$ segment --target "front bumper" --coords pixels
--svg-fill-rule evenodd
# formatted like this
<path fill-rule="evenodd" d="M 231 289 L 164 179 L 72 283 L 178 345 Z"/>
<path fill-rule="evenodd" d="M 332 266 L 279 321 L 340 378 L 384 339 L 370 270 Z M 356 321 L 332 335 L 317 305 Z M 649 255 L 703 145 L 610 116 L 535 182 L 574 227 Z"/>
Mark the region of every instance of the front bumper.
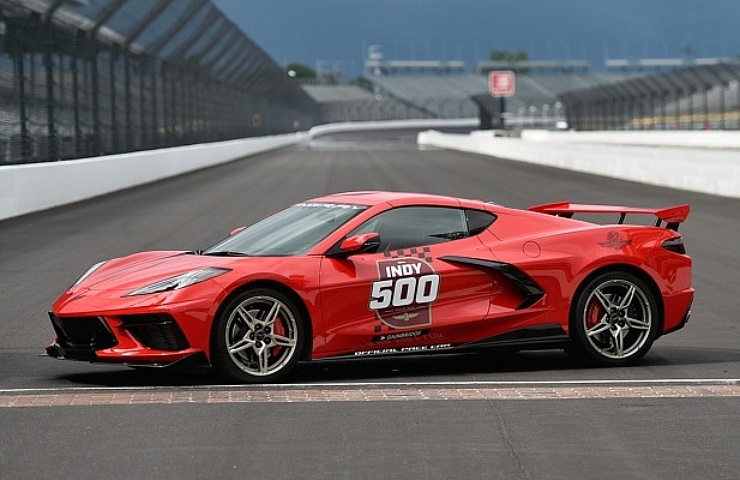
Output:
<path fill-rule="evenodd" d="M 53 358 L 132 365 L 153 366 L 167 366 L 197 354 L 203 354 L 201 350 L 191 348 L 184 334 L 172 317 L 166 314 L 125 315 L 113 317 L 97 316 L 63 317 L 50 312 L 49 316 L 56 335 L 55 341 L 45 349 L 47 354 Z"/>

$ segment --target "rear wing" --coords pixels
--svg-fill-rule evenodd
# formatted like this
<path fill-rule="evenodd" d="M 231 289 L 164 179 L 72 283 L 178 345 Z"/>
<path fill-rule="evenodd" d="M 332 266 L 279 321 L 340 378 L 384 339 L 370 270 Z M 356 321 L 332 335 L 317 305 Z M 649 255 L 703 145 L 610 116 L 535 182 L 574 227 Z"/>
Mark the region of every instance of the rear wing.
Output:
<path fill-rule="evenodd" d="M 679 224 L 686 220 L 690 212 L 690 205 L 679 205 L 662 209 L 643 208 L 639 208 L 620 206 L 600 205 L 574 204 L 567 202 L 558 202 L 554 203 L 533 206 L 528 209 L 531 211 L 570 218 L 576 213 L 609 214 L 619 214 L 620 216 L 618 223 L 623 224 L 627 214 L 642 214 L 655 215 L 658 219 L 655 226 L 660 227 L 662 222 L 666 222 L 666 227 L 677 231 Z"/>

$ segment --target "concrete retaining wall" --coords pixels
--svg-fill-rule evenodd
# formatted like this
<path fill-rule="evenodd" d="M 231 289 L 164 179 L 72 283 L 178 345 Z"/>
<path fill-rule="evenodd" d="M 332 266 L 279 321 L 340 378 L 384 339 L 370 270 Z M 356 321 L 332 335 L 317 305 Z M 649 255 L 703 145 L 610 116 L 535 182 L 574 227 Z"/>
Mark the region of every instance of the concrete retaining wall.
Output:
<path fill-rule="evenodd" d="M 664 186 L 725 196 L 740 198 L 740 149 L 740 132 L 524 132 L 523 139 L 494 138 L 492 132 L 474 132 L 470 135 L 443 134 L 433 130 L 419 134 L 419 144 L 472 152 Z M 59 162 L 22 165 L 0 166 L 0 220 L 82 200 L 231 161 L 247 156 L 303 142 L 318 136 L 341 132 L 381 129 L 414 128 L 468 127 L 476 124 L 474 119 L 457 120 L 420 120 L 389 122 L 361 122 L 325 125 L 313 128 L 310 132 L 230 141 Z M 686 145 L 692 148 L 635 146 L 640 145 Z"/>
<path fill-rule="evenodd" d="M 492 132 L 480 131 L 465 135 L 428 131 L 418 134 L 418 144 L 423 145 L 458 150 L 606 176 L 655 185 L 736 198 L 740 198 L 740 151 L 731 148 L 740 148 L 740 132 L 523 132 L 522 139 L 494 137 Z M 686 146 L 677 149 L 676 144 Z"/>
<path fill-rule="evenodd" d="M 457 120 L 408 120 L 385 122 L 358 122 L 323 125 L 301 133 L 247 139 L 138 152 L 49 163 L 0 166 L 0 220 L 50 208 L 82 200 L 235 160 L 239 158 L 303 142 L 322 135 L 351 131 L 408 128 L 437 128 L 455 126 L 475 127 L 475 119 Z"/>
<path fill-rule="evenodd" d="M 309 136 L 305 133 L 300 133 L 188 146 L 49 163 L 0 166 L 0 220 L 50 208 L 78 201 L 231 161 L 243 157 L 305 141 Z"/>
<path fill-rule="evenodd" d="M 310 136 L 313 138 L 331 134 L 349 132 L 362 131 L 381 130 L 402 129 L 409 128 L 413 129 L 426 128 L 432 129 L 445 127 L 450 128 L 476 128 L 479 124 L 479 119 L 470 118 L 468 119 L 427 119 L 386 121 L 378 122 L 347 122 L 322 125 L 314 127 L 309 131 Z"/>

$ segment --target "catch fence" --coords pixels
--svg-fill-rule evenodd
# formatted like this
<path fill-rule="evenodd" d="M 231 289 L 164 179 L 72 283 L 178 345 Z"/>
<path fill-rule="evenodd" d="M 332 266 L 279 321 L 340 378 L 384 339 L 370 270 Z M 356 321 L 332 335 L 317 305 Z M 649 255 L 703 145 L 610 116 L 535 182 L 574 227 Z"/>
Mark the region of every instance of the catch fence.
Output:
<path fill-rule="evenodd" d="M 317 122 L 317 104 L 274 61 L 207 0 L 0 0 L 0 165 L 69 159 L 307 130 Z"/>
<path fill-rule="evenodd" d="M 559 98 L 566 105 L 568 122 L 571 128 L 584 131 L 599 130 L 740 130 L 740 61 L 719 61 L 700 65 L 692 65 L 661 73 L 637 76 L 584 89 L 575 90 L 562 93 Z"/>

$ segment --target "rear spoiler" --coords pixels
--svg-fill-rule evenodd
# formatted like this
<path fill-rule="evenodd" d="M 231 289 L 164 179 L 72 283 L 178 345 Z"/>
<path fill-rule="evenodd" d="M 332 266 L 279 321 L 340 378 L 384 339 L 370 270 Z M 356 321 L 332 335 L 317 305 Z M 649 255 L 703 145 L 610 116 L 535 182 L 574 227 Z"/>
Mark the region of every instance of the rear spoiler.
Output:
<path fill-rule="evenodd" d="M 677 231 L 679 224 L 686 220 L 690 212 L 690 207 L 688 204 L 684 205 L 679 205 L 663 209 L 639 208 L 620 206 L 579 204 L 572 204 L 568 202 L 557 202 L 554 203 L 538 205 L 530 207 L 529 210 L 531 211 L 570 218 L 575 213 L 610 214 L 619 214 L 620 216 L 618 223 L 623 224 L 627 214 L 648 214 L 655 215 L 658 219 L 655 226 L 660 227 L 662 222 L 666 222 L 666 227 Z"/>

